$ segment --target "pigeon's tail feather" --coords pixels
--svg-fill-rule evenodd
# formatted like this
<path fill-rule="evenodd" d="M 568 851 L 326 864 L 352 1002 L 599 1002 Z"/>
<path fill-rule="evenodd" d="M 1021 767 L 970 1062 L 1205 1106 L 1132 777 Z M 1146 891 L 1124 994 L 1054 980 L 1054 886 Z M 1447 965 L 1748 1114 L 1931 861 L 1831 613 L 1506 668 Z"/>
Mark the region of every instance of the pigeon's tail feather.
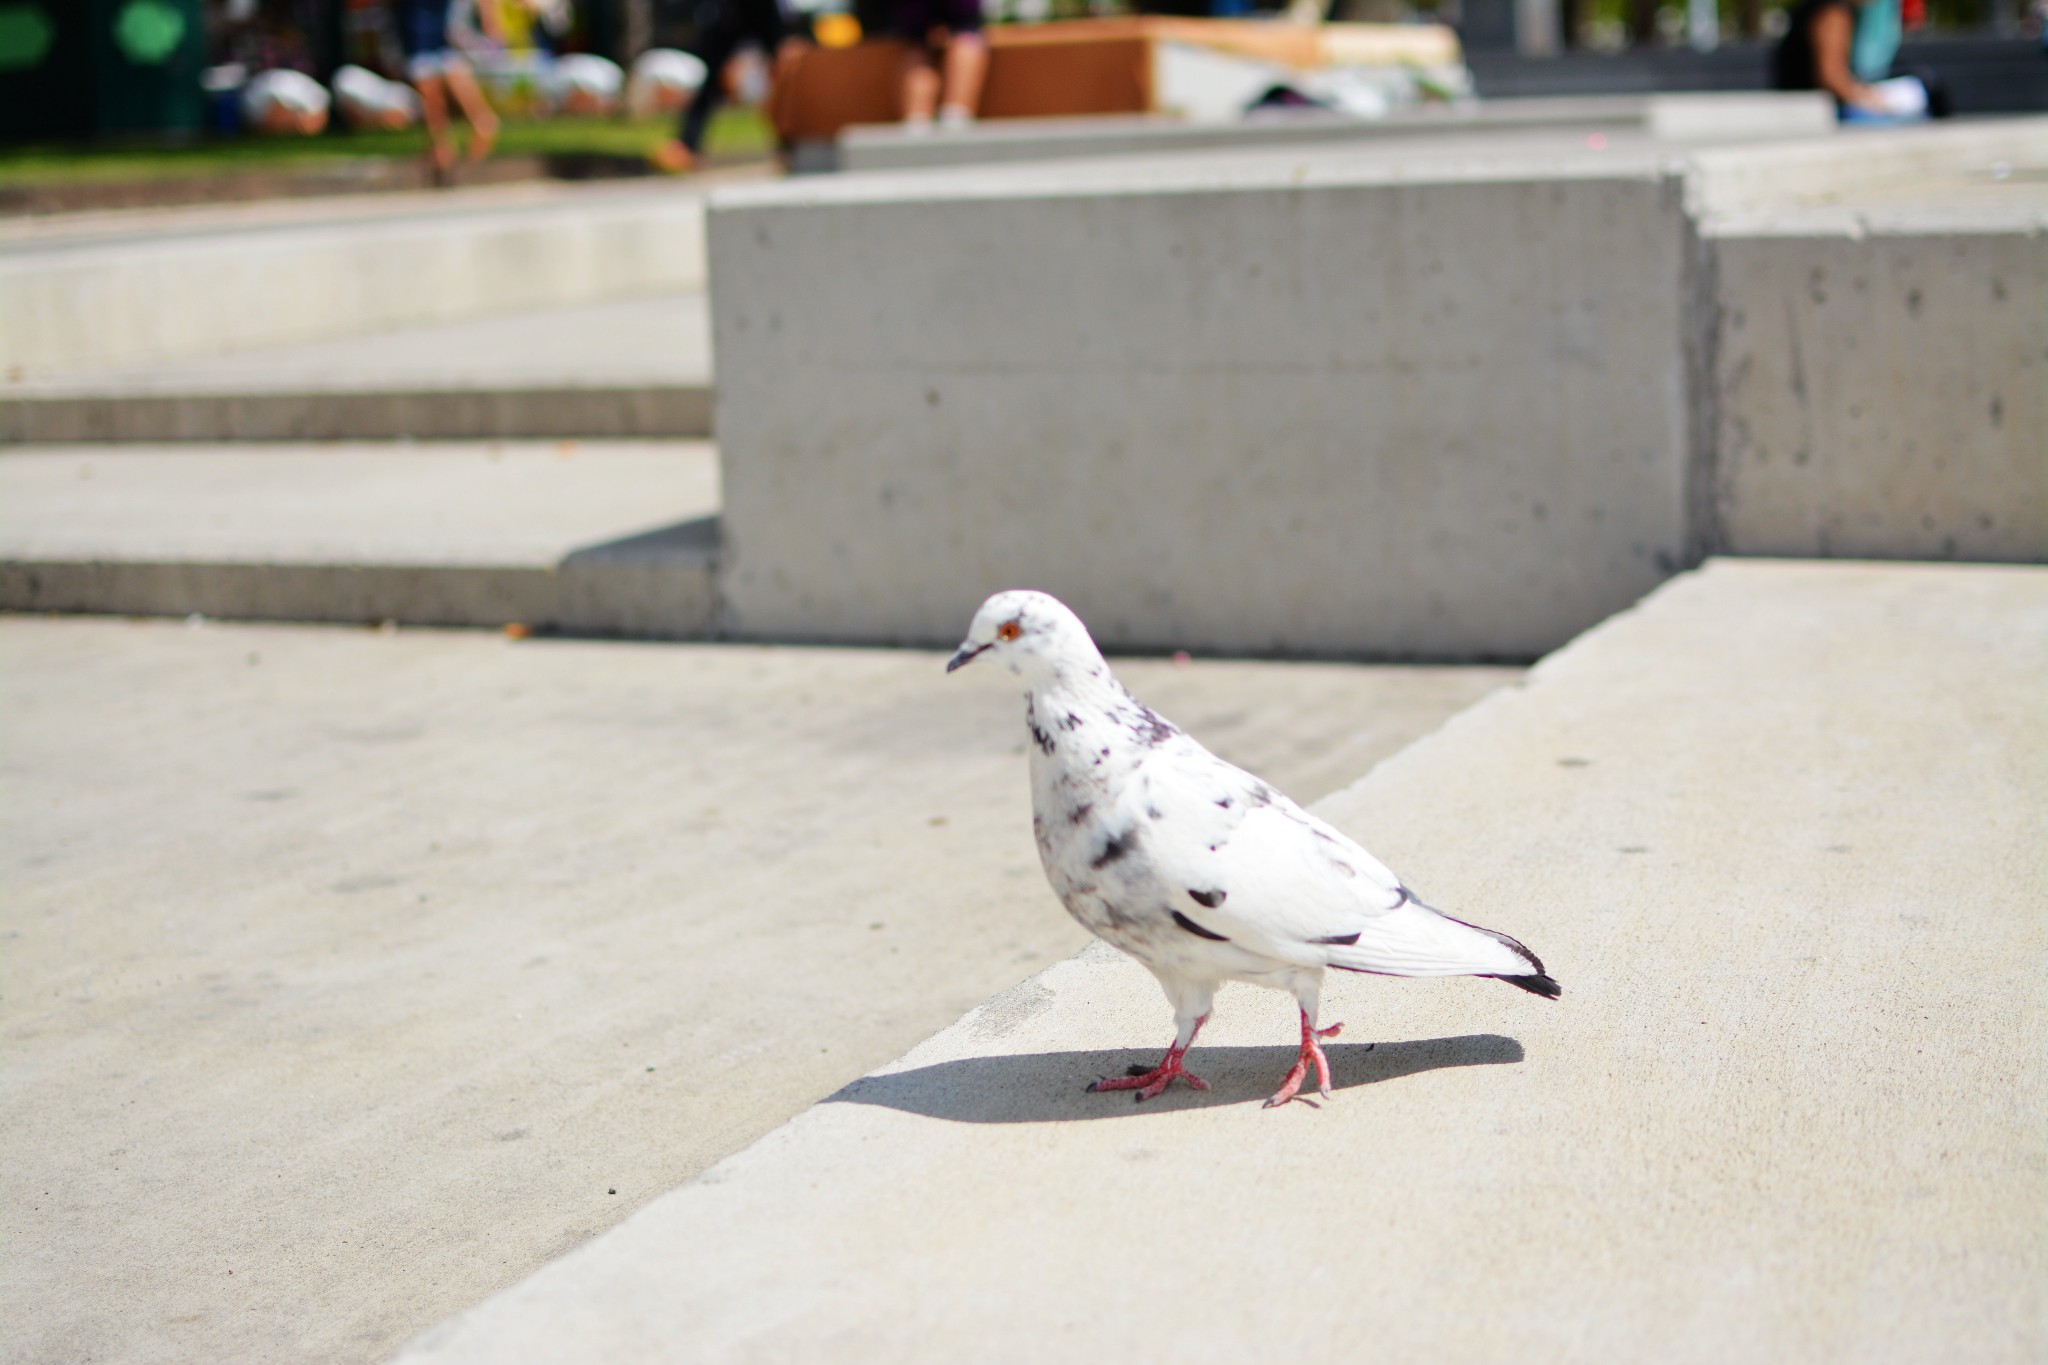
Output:
<path fill-rule="evenodd" d="M 1553 978 L 1543 974 L 1531 975 L 1500 975 L 1495 978 L 1516 986 L 1549 999 L 1558 999 L 1561 994 L 1561 986 Z"/>
<path fill-rule="evenodd" d="M 1488 976 L 1510 981 L 1536 993 L 1554 997 L 1560 992 L 1535 954 L 1510 936 L 1460 921 L 1411 899 L 1391 912 L 1367 922 L 1354 945 L 1334 945 L 1329 949 L 1328 964 L 1343 970 L 1413 977 L 1461 975 Z"/>

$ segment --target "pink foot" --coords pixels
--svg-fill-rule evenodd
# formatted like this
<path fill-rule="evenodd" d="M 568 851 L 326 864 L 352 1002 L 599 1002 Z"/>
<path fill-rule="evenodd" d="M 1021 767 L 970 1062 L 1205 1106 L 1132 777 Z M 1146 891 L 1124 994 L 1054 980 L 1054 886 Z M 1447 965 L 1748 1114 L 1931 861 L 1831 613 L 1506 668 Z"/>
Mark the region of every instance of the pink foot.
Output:
<path fill-rule="evenodd" d="M 1337 1036 L 1343 1024 L 1337 1023 L 1322 1029 L 1313 1028 L 1305 1011 L 1301 1013 L 1302 1039 L 1297 1060 L 1284 1079 L 1280 1088 L 1264 1103 L 1266 1108 L 1283 1105 L 1296 1098 L 1306 1076 L 1308 1066 L 1312 1060 L 1317 1070 L 1320 1095 L 1326 1099 L 1332 1098 L 1329 1065 L 1319 1039 Z"/>
<path fill-rule="evenodd" d="M 1089 1093 L 1133 1089 L 1138 1091 L 1135 1100 L 1139 1102 L 1158 1097 L 1176 1079 L 1182 1080 L 1196 1091 L 1210 1090 L 1208 1082 L 1183 1069 L 1182 1060 L 1208 1015 L 1198 1018 L 1187 1044 L 1172 1047 L 1157 1067 L 1147 1070 L 1140 1066 L 1132 1067 L 1130 1075 L 1120 1078 L 1101 1078 L 1085 1087 Z"/>

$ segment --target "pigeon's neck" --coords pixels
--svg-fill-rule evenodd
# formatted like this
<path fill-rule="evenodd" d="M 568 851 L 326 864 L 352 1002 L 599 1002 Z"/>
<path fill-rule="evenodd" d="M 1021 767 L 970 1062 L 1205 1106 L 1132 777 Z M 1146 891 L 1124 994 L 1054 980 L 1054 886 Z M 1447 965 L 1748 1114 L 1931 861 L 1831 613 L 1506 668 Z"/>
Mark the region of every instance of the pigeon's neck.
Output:
<path fill-rule="evenodd" d="M 1026 724 L 1037 748 L 1033 755 L 1034 772 L 1065 773 L 1064 781 L 1072 781 L 1077 770 L 1096 783 L 1111 780 L 1141 760 L 1148 751 L 1178 736 L 1176 728 L 1134 698 L 1098 658 L 1092 667 L 1085 666 L 1042 681 L 1027 694 Z"/>
<path fill-rule="evenodd" d="M 1035 709 L 1046 711 L 1056 710 L 1104 713 L 1129 697 L 1099 654 L 1091 651 L 1087 657 L 1075 657 L 1055 662 L 1036 676 L 1028 677 L 1027 697 Z"/>

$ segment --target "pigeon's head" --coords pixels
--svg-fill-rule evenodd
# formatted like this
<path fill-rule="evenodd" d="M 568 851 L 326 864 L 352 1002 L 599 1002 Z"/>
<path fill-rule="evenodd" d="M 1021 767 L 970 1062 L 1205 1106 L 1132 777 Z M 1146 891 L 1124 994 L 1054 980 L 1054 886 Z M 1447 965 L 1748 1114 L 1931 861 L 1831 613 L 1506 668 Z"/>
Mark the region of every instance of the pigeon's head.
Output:
<path fill-rule="evenodd" d="M 946 666 L 949 673 L 986 654 L 1035 687 L 1074 669 L 1100 667 L 1101 657 L 1083 623 L 1068 607 L 1046 593 L 1012 589 L 989 597 L 976 613 L 965 638 Z"/>

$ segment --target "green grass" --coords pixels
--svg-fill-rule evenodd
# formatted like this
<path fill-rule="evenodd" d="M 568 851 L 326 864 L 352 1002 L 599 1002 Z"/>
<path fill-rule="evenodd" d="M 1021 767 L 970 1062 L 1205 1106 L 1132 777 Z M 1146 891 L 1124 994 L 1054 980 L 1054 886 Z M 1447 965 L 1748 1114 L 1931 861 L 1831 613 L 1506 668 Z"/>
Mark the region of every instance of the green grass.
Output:
<path fill-rule="evenodd" d="M 357 158 L 418 158 L 428 145 L 423 130 L 397 132 L 333 132 L 313 138 L 207 137 L 173 145 L 126 142 L 0 146 L 0 183 L 199 177 L 251 172 L 308 169 Z M 601 118 L 505 119 L 496 152 L 506 155 L 590 154 L 637 157 L 676 131 L 674 117 L 637 121 Z M 767 155 L 774 147 L 773 131 L 754 110 L 725 107 L 716 112 L 708 130 L 705 149 L 713 156 Z"/>

